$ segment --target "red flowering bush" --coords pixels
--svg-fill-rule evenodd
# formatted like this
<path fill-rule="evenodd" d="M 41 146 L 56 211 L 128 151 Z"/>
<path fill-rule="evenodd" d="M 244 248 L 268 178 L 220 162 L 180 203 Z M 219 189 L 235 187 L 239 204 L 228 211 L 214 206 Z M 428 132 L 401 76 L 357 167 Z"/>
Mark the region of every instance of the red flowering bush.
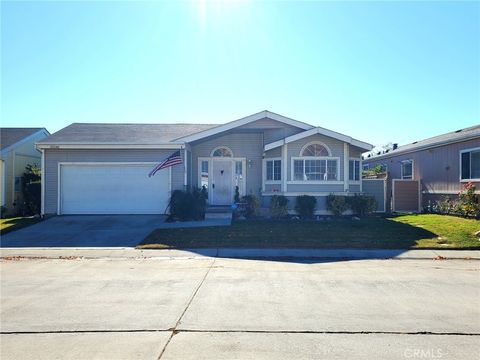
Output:
<path fill-rule="evenodd" d="M 476 193 L 476 186 L 471 182 L 467 182 L 469 183 L 465 184 L 463 190 L 459 192 L 459 204 L 457 205 L 458 211 L 461 215 L 468 217 L 480 217 L 480 205 L 478 201 L 478 197 Z"/>

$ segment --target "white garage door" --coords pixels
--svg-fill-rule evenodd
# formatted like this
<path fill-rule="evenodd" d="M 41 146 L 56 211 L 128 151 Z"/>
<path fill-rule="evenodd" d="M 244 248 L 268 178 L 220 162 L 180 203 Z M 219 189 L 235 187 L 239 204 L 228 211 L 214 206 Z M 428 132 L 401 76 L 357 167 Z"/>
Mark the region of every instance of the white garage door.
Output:
<path fill-rule="evenodd" d="M 164 212 L 169 200 L 170 192 L 170 168 L 158 171 L 155 176 L 149 178 L 148 174 L 156 164 L 133 163 L 125 164 L 101 163 L 97 164 L 61 164 L 60 169 L 60 214 L 159 214 Z"/>

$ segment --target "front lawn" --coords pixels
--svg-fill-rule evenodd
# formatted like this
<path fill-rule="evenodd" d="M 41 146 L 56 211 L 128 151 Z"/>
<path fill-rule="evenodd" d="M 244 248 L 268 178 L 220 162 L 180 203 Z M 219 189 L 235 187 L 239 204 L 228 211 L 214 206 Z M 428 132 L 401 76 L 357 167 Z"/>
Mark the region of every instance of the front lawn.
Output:
<path fill-rule="evenodd" d="M 37 217 L 16 217 L 12 218 L 0 219 L 0 234 L 3 235 L 9 232 L 14 231 L 27 226 L 37 223 L 41 219 Z"/>
<path fill-rule="evenodd" d="M 385 217 L 370 217 L 359 220 L 341 219 L 302 222 L 298 221 L 279 221 L 267 220 L 234 222 L 231 227 L 215 227 L 172 229 L 156 229 L 137 247 L 142 248 L 208 248 L 213 247 L 246 248 L 388 248 L 393 249 L 416 248 L 439 248 L 444 249 L 461 248 L 480 249 L 480 242 L 473 233 L 480 230 L 480 221 L 443 215 L 422 214 Z"/>

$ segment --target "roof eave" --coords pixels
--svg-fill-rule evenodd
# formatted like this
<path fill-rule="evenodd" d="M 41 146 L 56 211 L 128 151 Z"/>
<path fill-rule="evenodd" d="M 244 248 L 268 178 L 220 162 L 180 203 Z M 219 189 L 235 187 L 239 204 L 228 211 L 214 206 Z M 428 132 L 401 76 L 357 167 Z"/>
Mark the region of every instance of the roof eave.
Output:
<path fill-rule="evenodd" d="M 380 155 L 376 155 L 366 159 L 363 161 L 373 160 L 377 160 L 386 159 L 395 156 L 407 154 L 418 151 L 426 150 L 432 148 L 448 145 L 459 142 L 471 140 L 479 137 L 478 133 L 473 135 L 461 138 L 438 142 L 436 143 L 420 146 L 405 150 L 403 150 L 400 148 L 391 152 L 384 154 Z"/>

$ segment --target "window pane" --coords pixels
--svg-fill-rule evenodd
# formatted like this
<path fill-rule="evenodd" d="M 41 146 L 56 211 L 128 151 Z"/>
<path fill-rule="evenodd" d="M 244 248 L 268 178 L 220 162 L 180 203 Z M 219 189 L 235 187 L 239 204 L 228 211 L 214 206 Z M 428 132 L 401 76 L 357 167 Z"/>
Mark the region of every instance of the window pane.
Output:
<path fill-rule="evenodd" d="M 201 166 L 201 171 L 204 173 L 208 173 L 208 161 L 202 161 Z"/>
<path fill-rule="evenodd" d="M 200 186 L 203 187 L 205 186 L 208 190 L 208 161 L 202 161 L 201 164 L 201 182 Z"/>
<path fill-rule="evenodd" d="M 237 175 L 241 175 L 243 174 L 243 170 L 242 161 L 236 161 L 235 164 L 235 174 Z"/>
<path fill-rule="evenodd" d="M 480 177 L 480 151 L 470 152 L 471 175 L 471 178 L 474 179 L 479 179 Z"/>
<path fill-rule="evenodd" d="M 213 156 L 216 157 L 232 157 L 232 154 L 229 149 L 225 148 L 218 148 L 220 149 L 216 149 L 213 153 Z"/>
<path fill-rule="evenodd" d="M 461 178 L 464 179 L 470 179 L 470 153 L 468 152 L 466 152 L 461 154 Z"/>
<path fill-rule="evenodd" d="M 327 163 L 327 180 L 337 180 L 337 161 L 335 160 L 328 160 Z"/>
<path fill-rule="evenodd" d="M 323 160 L 305 160 L 305 172 L 306 180 L 313 181 L 323 180 L 325 173 L 325 161 Z"/>
<path fill-rule="evenodd" d="M 328 152 L 325 147 L 319 144 L 312 144 L 308 146 L 307 146 L 302 153 L 302 156 L 310 156 L 314 157 L 329 156 Z"/>
<path fill-rule="evenodd" d="M 360 179 L 360 161 L 356 160 L 355 163 L 355 181 L 359 181 Z"/>
<path fill-rule="evenodd" d="M 411 160 L 407 162 L 402 163 L 402 178 L 405 179 L 411 179 L 412 177 L 412 169 L 413 169 Z"/>
<path fill-rule="evenodd" d="M 276 160 L 272 163 L 274 164 L 273 171 L 273 179 L 278 181 L 281 180 L 281 160 Z"/>
<path fill-rule="evenodd" d="M 294 180 L 298 180 L 303 181 L 304 179 L 304 173 L 303 169 L 304 165 L 303 160 L 294 160 Z"/>
<path fill-rule="evenodd" d="M 354 180 L 354 160 L 350 160 L 349 163 L 349 180 Z"/>
<path fill-rule="evenodd" d="M 273 161 L 267 161 L 266 164 L 266 179 L 269 180 L 273 180 Z"/>

